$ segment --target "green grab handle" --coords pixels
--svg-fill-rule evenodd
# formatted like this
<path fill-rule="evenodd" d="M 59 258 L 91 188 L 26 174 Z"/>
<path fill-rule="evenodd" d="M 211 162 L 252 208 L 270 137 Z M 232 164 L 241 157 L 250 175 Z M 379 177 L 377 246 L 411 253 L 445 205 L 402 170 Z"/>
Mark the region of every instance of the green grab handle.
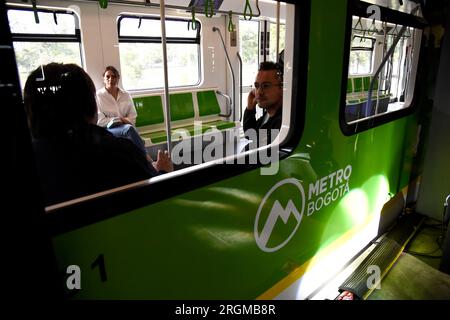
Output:
<path fill-rule="evenodd" d="M 211 18 L 214 14 L 214 3 L 213 5 L 212 0 L 206 0 L 205 3 L 205 16 L 209 18 Z"/>
<path fill-rule="evenodd" d="M 244 20 L 251 20 L 253 16 L 253 14 L 251 6 L 249 0 L 246 0 L 246 2 L 244 10 Z M 249 19 L 247 19 L 248 12 L 249 10 Z"/>
<path fill-rule="evenodd" d="M 229 14 L 228 30 L 229 32 L 233 32 L 235 27 L 233 23 L 232 22 L 232 11 L 230 11 Z"/>
<path fill-rule="evenodd" d="M 99 0 L 99 5 L 102 9 L 106 9 L 108 6 L 108 0 Z"/>

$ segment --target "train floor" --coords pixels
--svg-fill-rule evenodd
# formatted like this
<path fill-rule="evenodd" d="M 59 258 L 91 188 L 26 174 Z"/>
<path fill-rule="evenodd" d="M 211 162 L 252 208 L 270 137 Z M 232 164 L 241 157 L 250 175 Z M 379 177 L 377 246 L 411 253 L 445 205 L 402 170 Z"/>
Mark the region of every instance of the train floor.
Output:
<path fill-rule="evenodd" d="M 450 300 L 450 275 L 439 271 L 439 267 L 442 255 L 441 238 L 443 233 L 440 225 L 428 218 L 411 240 L 406 248 L 382 281 L 379 289 L 375 289 L 367 300 Z"/>

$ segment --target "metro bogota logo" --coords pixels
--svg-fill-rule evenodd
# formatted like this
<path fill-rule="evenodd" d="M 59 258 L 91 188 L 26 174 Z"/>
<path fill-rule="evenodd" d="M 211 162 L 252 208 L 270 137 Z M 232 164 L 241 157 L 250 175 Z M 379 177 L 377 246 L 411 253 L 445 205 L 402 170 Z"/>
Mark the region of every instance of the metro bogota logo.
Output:
<path fill-rule="evenodd" d="M 286 245 L 295 233 L 300 225 L 305 207 L 305 194 L 303 187 L 297 179 L 291 178 L 280 181 L 274 185 L 265 196 L 259 207 L 255 221 L 254 230 L 255 239 L 257 244 L 260 249 L 266 252 L 274 252 Z M 274 202 L 270 199 L 276 199 Z"/>
<path fill-rule="evenodd" d="M 259 248 L 266 252 L 273 252 L 278 250 L 285 246 L 295 234 L 301 222 L 306 207 L 307 209 L 306 216 L 310 216 L 318 212 L 323 208 L 328 206 L 345 196 L 349 191 L 349 181 L 352 173 L 352 169 L 351 165 L 347 165 L 344 169 L 340 169 L 309 184 L 307 193 L 308 199 L 305 198 L 305 192 L 303 186 L 298 179 L 291 178 L 285 179 L 274 185 L 264 197 L 258 209 L 254 226 L 254 234 L 256 242 Z"/>

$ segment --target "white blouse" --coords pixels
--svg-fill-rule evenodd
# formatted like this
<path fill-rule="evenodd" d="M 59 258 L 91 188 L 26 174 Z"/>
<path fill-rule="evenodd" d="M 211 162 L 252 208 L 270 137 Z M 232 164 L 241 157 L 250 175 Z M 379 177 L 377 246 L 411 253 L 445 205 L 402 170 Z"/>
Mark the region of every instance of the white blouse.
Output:
<path fill-rule="evenodd" d="M 98 110 L 98 121 L 97 123 L 99 126 L 106 127 L 109 122 L 115 118 L 124 117 L 128 118 L 133 125 L 136 123 L 137 113 L 132 99 L 129 93 L 120 89 L 118 89 L 117 101 L 104 87 L 96 91 L 97 104 Z"/>

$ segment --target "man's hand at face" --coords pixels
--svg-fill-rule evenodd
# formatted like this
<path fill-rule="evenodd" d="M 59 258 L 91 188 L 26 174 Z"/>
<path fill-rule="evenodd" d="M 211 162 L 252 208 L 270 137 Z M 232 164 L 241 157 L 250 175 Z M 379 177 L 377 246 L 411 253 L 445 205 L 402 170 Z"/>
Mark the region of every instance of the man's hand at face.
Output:
<path fill-rule="evenodd" d="M 252 89 L 249 93 L 247 103 L 247 108 L 250 112 L 251 111 L 255 110 L 257 102 L 256 103 L 256 98 L 255 89 Z"/>

